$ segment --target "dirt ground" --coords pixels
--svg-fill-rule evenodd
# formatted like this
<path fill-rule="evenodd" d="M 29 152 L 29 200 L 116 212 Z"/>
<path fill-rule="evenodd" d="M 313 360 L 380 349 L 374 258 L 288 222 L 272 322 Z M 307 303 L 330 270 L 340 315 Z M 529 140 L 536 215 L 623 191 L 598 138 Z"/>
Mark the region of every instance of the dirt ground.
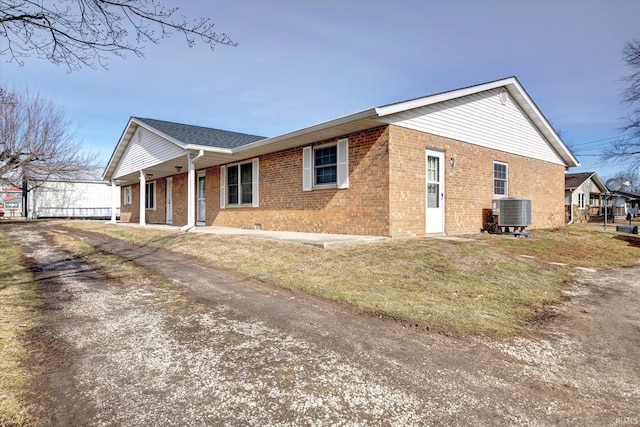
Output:
<path fill-rule="evenodd" d="M 13 226 L 7 233 L 21 246 L 46 297 L 44 326 L 33 333 L 33 345 L 42 348 L 47 356 L 33 387 L 40 399 L 42 425 L 138 426 L 161 425 L 352 425 L 640 425 L 640 279 L 640 267 L 587 274 L 571 291 L 571 299 L 556 310 L 558 315 L 533 329 L 530 336 L 503 340 L 449 337 L 394 322 L 359 316 L 342 306 L 274 288 L 249 279 L 229 276 L 194 263 L 189 259 L 155 249 L 132 246 L 101 235 L 49 225 L 27 224 Z M 66 254 L 42 233 L 52 231 L 74 234 L 102 251 L 123 256 L 187 288 L 199 310 L 171 313 L 163 309 L 162 294 L 141 281 L 140 287 L 126 287 L 105 279 L 99 272 Z"/>

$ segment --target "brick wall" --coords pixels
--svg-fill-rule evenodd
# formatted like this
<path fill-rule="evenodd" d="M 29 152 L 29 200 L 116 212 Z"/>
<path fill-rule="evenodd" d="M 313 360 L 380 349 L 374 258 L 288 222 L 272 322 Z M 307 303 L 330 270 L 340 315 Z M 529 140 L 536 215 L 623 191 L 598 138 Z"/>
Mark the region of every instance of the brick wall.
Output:
<path fill-rule="evenodd" d="M 449 234 L 477 233 L 483 225 L 488 211 L 493 207 L 493 161 L 508 163 L 508 195 L 532 199 L 532 228 L 558 227 L 564 224 L 564 170 L 563 166 L 485 148 L 396 126 L 390 125 L 348 135 L 349 143 L 349 173 L 350 187 L 346 189 L 332 188 L 302 192 L 302 146 L 262 156 L 259 161 L 259 207 L 229 207 L 220 210 L 220 167 L 206 168 L 206 225 L 254 228 L 258 223 L 264 230 L 278 230 L 391 236 L 396 237 L 425 235 L 425 149 L 444 151 L 445 195 L 445 231 Z M 173 176 L 173 225 L 184 225 L 187 221 L 187 173 Z M 156 180 L 156 211 L 146 211 L 146 221 L 164 223 L 166 218 L 166 180 Z M 121 204 L 121 221 L 138 222 L 139 185 L 132 185 L 132 205 Z M 336 139 L 318 141 L 314 146 L 337 141 Z M 455 155 L 457 164 L 453 167 L 448 160 Z"/>
<path fill-rule="evenodd" d="M 120 221 L 125 222 L 139 222 L 139 202 L 140 194 L 139 190 L 140 188 L 139 183 L 135 185 L 131 185 L 132 190 L 131 195 L 131 201 L 132 203 L 128 205 L 124 203 L 124 188 L 126 187 L 121 187 L 120 196 L 121 200 L 120 201 L 121 205 L 120 214 Z"/>
<path fill-rule="evenodd" d="M 388 210 L 388 133 L 386 125 L 349 135 L 349 177 L 350 185 L 348 189 L 332 188 L 302 192 L 302 146 L 262 156 L 259 162 L 259 207 L 229 207 L 221 210 L 219 201 L 220 167 L 208 168 L 206 178 L 207 224 L 224 226 L 253 228 L 259 223 L 264 230 L 284 230 L 310 232 L 343 233 L 366 235 L 389 235 Z M 319 141 L 312 145 L 320 145 L 337 141 L 337 139 Z"/>
<path fill-rule="evenodd" d="M 187 223 L 187 173 L 173 176 L 173 225 L 183 225 Z M 154 181 L 156 186 L 156 208 L 145 210 L 145 221 L 148 223 L 166 223 L 166 179 L 162 178 Z M 124 204 L 124 187 L 121 188 L 121 210 L 120 221 L 127 222 L 139 222 L 140 218 L 139 214 L 140 198 L 140 184 L 132 184 L 132 202 L 129 206 Z"/>
<path fill-rule="evenodd" d="M 532 200 L 532 228 L 546 228 L 564 225 L 564 170 L 563 166 L 490 149 L 397 126 L 390 126 L 390 161 L 391 236 L 417 236 L 425 234 L 425 149 L 444 150 L 445 196 L 445 231 L 450 234 L 476 233 L 483 225 L 483 210 L 492 209 L 493 191 L 493 161 L 508 163 L 508 195 L 514 197 L 524 197 Z M 452 166 L 449 160 L 456 155 L 456 165 Z"/>
<path fill-rule="evenodd" d="M 172 203 L 173 225 L 177 225 L 179 226 L 186 225 L 188 220 L 187 209 L 187 196 L 188 198 L 187 186 L 188 182 L 187 177 L 187 173 L 178 174 L 173 176 L 172 193 Z M 165 204 L 166 202 L 166 194 L 165 196 Z"/>

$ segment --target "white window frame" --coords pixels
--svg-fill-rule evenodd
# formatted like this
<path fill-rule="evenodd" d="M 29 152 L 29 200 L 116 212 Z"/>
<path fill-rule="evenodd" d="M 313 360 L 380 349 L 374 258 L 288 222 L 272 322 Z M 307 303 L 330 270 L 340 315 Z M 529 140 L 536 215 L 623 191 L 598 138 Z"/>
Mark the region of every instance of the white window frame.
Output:
<path fill-rule="evenodd" d="M 579 209 L 584 210 L 585 208 L 585 193 L 583 192 L 579 192 L 577 193 L 578 207 Z"/>
<path fill-rule="evenodd" d="M 156 191 L 157 185 L 155 179 L 154 181 L 146 182 L 145 185 L 145 210 L 156 210 L 157 204 Z M 152 206 L 149 206 L 149 201 L 152 201 Z"/>
<path fill-rule="evenodd" d="M 124 193 L 123 202 L 124 205 L 131 205 L 132 203 L 132 187 L 130 186 L 125 186 L 123 190 Z"/>
<path fill-rule="evenodd" d="M 509 171 L 508 164 L 502 162 L 494 161 L 492 167 L 492 181 L 494 198 L 501 198 L 508 197 L 509 182 Z M 495 175 L 496 171 L 496 165 L 500 165 L 505 167 L 505 179 L 498 178 L 497 179 Z M 496 188 L 496 181 L 504 181 L 504 194 L 500 194 L 495 192 Z"/>
<path fill-rule="evenodd" d="M 349 164 L 348 152 L 349 154 L 348 139 L 343 138 L 335 142 L 314 146 L 303 147 L 303 191 L 308 191 L 322 189 L 333 188 L 344 189 L 349 188 L 349 172 L 348 168 Z M 327 148 L 336 146 L 336 182 L 332 183 L 316 184 L 316 171 L 318 168 L 315 164 L 315 151 Z M 325 167 L 325 164 L 320 167 Z"/>
<path fill-rule="evenodd" d="M 259 207 L 259 158 L 254 158 L 250 160 L 221 166 L 220 171 L 220 209 L 230 208 Z M 241 166 L 247 164 L 252 164 L 252 179 L 251 183 L 252 187 L 252 198 L 251 202 L 242 203 L 242 197 Z M 238 203 L 229 203 L 228 198 L 229 191 L 228 180 L 228 169 L 238 167 L 238 176 L 239 180 L 238 187 Z"/>

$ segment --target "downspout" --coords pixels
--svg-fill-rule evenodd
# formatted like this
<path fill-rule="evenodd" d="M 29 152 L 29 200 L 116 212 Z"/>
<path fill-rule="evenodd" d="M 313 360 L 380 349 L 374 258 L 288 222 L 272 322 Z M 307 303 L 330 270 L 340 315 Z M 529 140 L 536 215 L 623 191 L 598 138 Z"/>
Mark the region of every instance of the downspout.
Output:
<path fill-rule="evenodd" d="M 571 190 L 570 199 L 570 213 L 571 219 L 567 224 L 567 225 L 571 225 L 574 221 L 574 214 L 573 195 L 575 189 L 573 190 Z"/>
<path fill-rule="evenodd" d="M 192 158 L 192 153 L 189 153 L 188 158 L 188 208 L 187 213 L 188 219 L 187 224 L 179 229 L 182 233 L 188 231 L 194 228 L 196 223 L 195 206 L 196 193 L 195 176 L 195 162 L 205 155 L 203 150 L 199 150 L 197 157 Z"/>

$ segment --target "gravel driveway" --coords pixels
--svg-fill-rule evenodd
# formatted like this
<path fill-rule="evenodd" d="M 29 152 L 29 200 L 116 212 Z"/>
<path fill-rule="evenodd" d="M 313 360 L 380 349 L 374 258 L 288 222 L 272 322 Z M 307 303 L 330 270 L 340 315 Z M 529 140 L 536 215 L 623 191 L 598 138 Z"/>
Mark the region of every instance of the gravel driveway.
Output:
<path fill-rule="evenodd" d="M 97 234 L 47 225 L 27 224 L 15 225 L 7 234 L 21 245 L 46 296 L 45 326 L 34 333 L 34 344 L 41 345 L 48 355 L 44 373 L 33 386 L 41 398 L 43 424 L 108 426 L 195 425 L 349 425 L 616 425 L 640 423 L 640 364 L 637 357 L 640 346 L 640 267 L 587 275 L 574 288 L 571 301 L 558 309 L 558 316 L 526 337 L 500 341 L 478 338 L 454 338 L 418 330 L 402 324 L 355 315 L 341 306 L 274 288 L 252 280 L 222 274 L 174 254 L 144 247 L 140 248 Z M 104 278 L 99 272 L 73 258 L 51 243 L 44 230 L 77 235 L 100 250 L 126 257 L 188 289 L 198 310 L 173 313 L 162 308 L 168 299 L 142 279 L 139 287 L 127 287 Z"/>

